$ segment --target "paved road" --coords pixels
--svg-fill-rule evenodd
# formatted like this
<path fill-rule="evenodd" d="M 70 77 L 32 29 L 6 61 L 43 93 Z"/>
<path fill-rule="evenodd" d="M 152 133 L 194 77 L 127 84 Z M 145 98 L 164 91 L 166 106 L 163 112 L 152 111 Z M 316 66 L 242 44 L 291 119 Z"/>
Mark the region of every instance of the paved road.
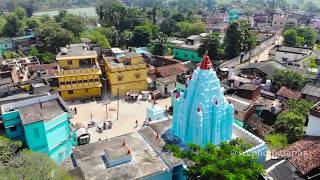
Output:
<path fill-rule="evenodd" d="M 275 45 L 271 46 L 270 48 L 268 48 L 264 51 L 258 55 L 254 57 L 251 58 L 250 61 L 252 63 L 258 62 L 265 61 L 269 59 L 269 54 L 272 49 L 272 47 L 273 49 Z M 282 44 L 283 40 L 283 38 L 281 37 L 279 37 L 275 44 L 278 45 Z"/>

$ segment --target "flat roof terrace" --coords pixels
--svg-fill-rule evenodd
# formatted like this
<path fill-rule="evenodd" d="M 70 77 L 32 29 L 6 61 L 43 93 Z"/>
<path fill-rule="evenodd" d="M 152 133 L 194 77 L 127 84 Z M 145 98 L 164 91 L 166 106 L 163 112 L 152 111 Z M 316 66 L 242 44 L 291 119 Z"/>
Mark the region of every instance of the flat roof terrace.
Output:
<path fill-rule="evenodd" d="M 52 100 L 54 101 L 42 102 L 31 105 L 19 108 L 20 113 L 22 122 L 24 125 L 29 124 L 36 122 L 41 121 L 47 122 L 55 118 L 65 112 L 63 108 L 62 108 L 60 104 L 57 100 Z"/>
<path fill-rule="evenodd" d="M 74 156 L 76 164 L 81 170 L 85 179 L 138 179 L 152 175 L 160 172 L 165 171 L 169 168 L 154 151 L 143 139 L 137 132 L 117 137 L 107 140 L 105 140 L 94 143 L 76 147 L 73 151 Z M 106 150 L 110 152 L 112 151 L 112 156 L 115 158 L 122 157 L 124 151 L 116 151 L 116 149 L 120 149 L 122 146 L 124 141 L 131 150 L 132 160 L 126 163 L 121 164 L 110 168 L 108 168 L 104 155 Z"/>
<path fill-rule="evenodd" d="M 61 99 L 56 95 L 45 95 L 47 96 L 43 96 L 35 97 L 31 99 L 16 101 L 9 103 L 1 105 L 1 114 L 5 114 L 9 112 L 18 110 L 20 111 L 21 119 L 23 124 L 30 124 L 39 121 L 44 121 L 46 122 L 51 120 L 65 112 L 69 112 L 67 107 Z"/>
<path fill-rule="evenodd" d="M 56 57 L 57 62 L 58 61 L 61 60 L 72 59 L 76 59 L 80 57 L 83 58 L 97 58 L 97 56 L 98 56 L 96 51 L 90 51 L 88 47 L 84 44 L 72 44 L 66 47 L 66 48 L 61 48 L 61 52 L 64 49 L 66 50 L 66 53 L 62 52 L 59 53 Z"/>

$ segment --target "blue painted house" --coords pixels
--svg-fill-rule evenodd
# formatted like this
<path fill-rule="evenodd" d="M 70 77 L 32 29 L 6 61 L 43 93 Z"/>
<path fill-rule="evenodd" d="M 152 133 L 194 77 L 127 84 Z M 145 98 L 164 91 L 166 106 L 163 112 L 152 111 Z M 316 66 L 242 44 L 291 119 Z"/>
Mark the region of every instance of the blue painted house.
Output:
<path fill-rule="evenodd" d="M 12 40 L 9 38 L 3 38 L 1 39 L 0 40 L 0 53 L 1 53 L 6 50 L 13 49 L 14 45 Z"/>
<path fill-rule="evenodd" d="M 35 152 L 41 152 L 46 153 L 59 164 L 67 157 L 71 156 L 72 150 L 72 141 L 73 139 L 69 121 L 70 115 L 67 107 L 59 97 L 55 95 L 50 95 L 46 96 L 22 101 L 2 105 L 1 108 L 2 117 L 7 137 L 16 140 L 22 140 L 27 145 L 29 149 Z"/>

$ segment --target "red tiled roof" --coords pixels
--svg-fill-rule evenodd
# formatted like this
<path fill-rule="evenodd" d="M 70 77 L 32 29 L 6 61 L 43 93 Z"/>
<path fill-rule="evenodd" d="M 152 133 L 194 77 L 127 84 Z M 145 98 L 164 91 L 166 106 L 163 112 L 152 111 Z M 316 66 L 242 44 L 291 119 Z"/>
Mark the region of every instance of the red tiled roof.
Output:
<path fill-rule="evenodd" d="M 254 114 L 252 115 L 251 115 L 249 119 L 246 121 L 244 122 L 248 125 L 254 129 L 256 135 L 260 136 L 258 137 L 263 137 L 268 135 L 272 133 L 273 132 L 273 128 L 263 123 L 261 118 L 258 115 Z"/>
<path fill-rule="evenodd" d="M 320 137 L 305 137 L 305 138 L 294 143 L 287 148 L 283 150 L 278 151 L 277 155 L 281 158 L 286 158 L 291 164 L 295 166 L 299 172 L 303 175 L 307 174 L 312 170 L 320 167 Z"/>
<path fill-rule="evenodd" d="M 289 99 L 298 100 L 302 97 L 301 96 L 300 92 L 294 91 L 288 88 L 283 86 L 283 87 L 280 88 L 276 94 L 280 96 L 282 96 Z"/>
<path fill-rule="evenodd" d="M 171 65 L 155 68 L 155 72 L 157 76 L 163 78 L 176 75 L 187 71 L 187 70 L 183 65 L 179 64 L 174 64 L 172 65 Z"/>

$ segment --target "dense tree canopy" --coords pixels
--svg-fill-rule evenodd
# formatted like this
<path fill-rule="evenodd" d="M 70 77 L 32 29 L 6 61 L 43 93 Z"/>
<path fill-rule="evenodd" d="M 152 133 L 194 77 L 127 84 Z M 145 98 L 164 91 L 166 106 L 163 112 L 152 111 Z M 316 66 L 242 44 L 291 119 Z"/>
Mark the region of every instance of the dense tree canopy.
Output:
<path fill-rule="evenodd" d="M 247 22 L 240 20 L 239 20 L 231 22 L 227 30 L 224 41 L 225 47 L 225 54 L 227 58 L 231 59 L 238 56 L 241 52 L 245 52 L 255 47 L 255 39 L 253 35 L 251 33 L 249 29 L 249 26 Z"/>
<path fill-rule="evenodd" d="M 188 150 L 182 150 L 175 146 L 169 146 L 168 149 L 174 152 L 175 156 L 187 159 L 191 161 L 187 165 L 186 173 L 187 179 L 198 179 L 202 180 L 215 179 L 258 179 L 259 175 L 263 172 L 263 168 L 257 161 L 256 157 L 252 154 L 242 154 L 249 146 L 242 142 L 242 140 L 237 139 L 227 143 L 223 142 L 220 146 L 217 146 L 210 144 L 203 148 L 197 145 L 190 145 Z"/>
<path fill-rule="evenodd" d="M 79 16 L 75 16 L 70 14 L 67 14 L 63 19 L 62 17 L 61 24 L 62 28 L 63 28 L 72 32 L 75 36 L 79 36 L 81 32 L 85 30 L 86 26 L 86 22 L 85 19 Z"/>
<path fill-rule="evenodd" d="M 293 47 L 296 46 L 297 42 L 297 35 L 298 37 L 296 30 L 292 29 L 288 29 L 290 30 L 285 31 L 283 35 L 284 35 L 284 45 Z"/>
<path fill-rule="evenodd" d="M 60 49 L 60 47 L 63 47 L 71 43 L 74 39 L 72 32 L 62 28 L 59 24 L 55 23 L 49 23 L 45 24 L 42 24 L 37 30 L 37 32 L 38 36 L 42 43 L 42 48 L 46 51 L 56 54 Z"/>
<path fill-rule="evenodd" d="M 279 114 L 275 123 L 275 126 L 276 132 L 281 133 L 283 133 L 287 135 L 288 141 L 290 143 L 292 143 L 302 138 L 304 134 L 304 129 L 303 131 L 305 121 L 305 117 L 296 114 L 292 112 L 288 111 L 289 112 L 283 112 Z"/>
<path fill-rule="evenodd" d="M 290 89 L 299 91 L 308 83 L 308 79 L 301 74 L 297 72 L 290 70 L 280 70 L 273 74 L 274 75 L 270 76 L 270 79 L 272 82 L 273 87 L 274 85 L 274 90 L 276 91 L 282 87 L 283 86 L 290 88 Z"/>
<path fill-rule="evenodd" d="M 156 55 L 164 56 L 166 54 L 167 50 L 167 42 L 168 38 L 167 37 L 164 33 L 161 32 L 156 35 L 156 39 L 153 47 L 152 48 L 152 53 Z"/>
<path fill-rule="evenodd" d="M 143 46 L 141 47 L 147 46 L 150 42 L 153 36 L 154 35 L 158 32 L 157 27 L 149 23 L 143 25 L 135 27 L 133 33 L 133 35 L 131 41 L 131 45 L 136 47 Z"/>
<path fill-rule="evenodd" d="M 218 33 L 212 33 L 210 34 L 204 38 L 203 43 L 200 45 L 199 50 L 199 55 L 203 56 L 207 51 L 211 60 L 220 60 L 222 55 L 221 49 L 222 49 L 220 41 L 220 38 Z"/>
<path fill-rule="evenodd" d="M 109 48 L 111 47 L 109 42 L 107 38 L 98 30 L 88 30 L 86 31 L 81 33 L 81 37 L 85 38 L 89 38 L 92 42 L 99 44 L 102 48 Z"/>
<path fill-rule="evenodd" d="M 52 160 L 45 154 L 41 153 L 35 153 L 28 150 L 22 150 L 22 143 L 19 141 L 12 141 L 4 137 L 0 136 L 0 175 L 1 179 L 5 180 L 20 179 L 62 179 L 71 179 L 66 172 L 62 169 Z"/>
<path fill-rule="evenodd" d="M 163 21 L 160 26 L 160 31 L 161 31 L 167 35 L 169 36 L 174 35 L 172 34 L 176 32 L 178 27 L 177 26 L 176 21 L 171 18 L 170 18 L 168 19 L 163 20 Z"/>
<path fill-rule="evenodd" d="M 23 8 L 19 8 L 15 10 L 17 11 L 11 13 L 6 16 L 6 22 L 4 25 L 3 30 L 3 34 L 8 37 L 12 37 L 24 35 L 24 31 L 26 26 L 25 22 L 26 16 L 26 12 Z"/>
<path fill-rule="evenodd" d="M 287 100 L 284 105 L 287 108 L 292 112 L 298 115 L 305 117 L 307 116 L 310 110 L 314 104 L 313 102 L 306 100 L 303 99 L 299 100 Z"/>
<path fill-rule="evenodd" d="M 300 47 L 304 46 L 313 47 L 314 43 L 315 44 L 317 37 L 317 32 L 312 28 L 310 27 L 306 27 L 308 28 L 297 28 L 299 29 L 292 28 L 288 29 L 283 33 L 284 39 L 284 45 L 292 47 Z"/>
<path fill-rule="evenodd" d="M 188 36 L 195 35 L 205 32 L 205 28 L 203 23 L 201 22 L 194 22 L 185 21 L 177 23 L 177 26 L 180 32 L 180 36 L 184 38 L 187 38 Z"/>

